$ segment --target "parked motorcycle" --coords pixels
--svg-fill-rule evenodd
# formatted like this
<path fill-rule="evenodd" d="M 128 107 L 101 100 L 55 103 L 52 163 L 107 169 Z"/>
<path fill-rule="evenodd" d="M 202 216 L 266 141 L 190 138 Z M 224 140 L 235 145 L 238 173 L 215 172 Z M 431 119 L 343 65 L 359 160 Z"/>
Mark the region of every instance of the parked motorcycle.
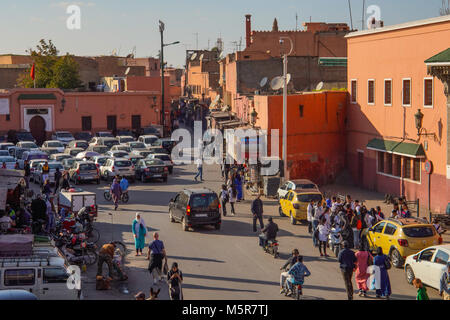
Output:
<path fill-rule="evenodd" d="M 70 234 L 62 232 L 54 238 L 55 244 L 64 254 L 70 263 L 77 264 L 81 264 L 92 265 L 96 263 L 98 259 L 98 256 L 96 251 L 97 247 L 94 243 L 86 241 L 86 236 L 84 233 L 74 234 Z"/>
<path fill-rule="evenodd" d="M 328 236 L 328 244 L 329 248 L 333 251 L 337 258 L 341 249 L 341 246 L 343 242 L 343 238 L 341 232 L 341 228 L 337 227 L 333 227 L 331 230 L 330 234 Z"/>

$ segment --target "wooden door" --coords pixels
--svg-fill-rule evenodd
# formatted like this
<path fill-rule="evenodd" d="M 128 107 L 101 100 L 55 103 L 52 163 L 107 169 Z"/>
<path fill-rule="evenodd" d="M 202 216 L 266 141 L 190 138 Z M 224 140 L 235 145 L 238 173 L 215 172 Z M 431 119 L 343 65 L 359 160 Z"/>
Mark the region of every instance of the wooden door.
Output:
<path fill-rule="evenodd" d="M 41 145 L 46 139 L 46 130 L 45 132 L 46 123 L 44 119 L 40 116 L 35 116 L 30 120 L 29 125 L 30 131 L 33 136 L 35 139 L 38 145 Z"/>

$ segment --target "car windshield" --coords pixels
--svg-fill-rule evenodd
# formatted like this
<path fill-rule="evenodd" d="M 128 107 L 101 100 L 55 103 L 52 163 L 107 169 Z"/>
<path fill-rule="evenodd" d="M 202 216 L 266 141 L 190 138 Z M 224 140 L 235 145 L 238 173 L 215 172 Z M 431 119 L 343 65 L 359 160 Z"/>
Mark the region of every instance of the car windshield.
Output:
<path fill-rule="evenodd" d="M 116 157 L 125 157 L 129 154 L 127 152 L 117 151 L 112 154 Z"/>
<path fill-rule="evenodd" d="M 44 163 L 46 161 L 34 161 L 31 166 L 31 167 L 36 168 L 40 163 Z"/>
<path fill-rule="evenodd" d="M 23 154 L 26 150 L 27 149 L 17 149 L 15 152 L 15 156 L 17 159 L 21 158 Z"/>
<path fill-rule="evenodd" d="M 57 133 L 57 137 L 62 138 L 73 138 L 72 134 L 68 132 L 59 132 L 61 133 Z"/>
<path fill-rule="evenodd" d="M 107 132 L 99 132 L 98 135 L 100 137 L 114 137 L 111 133 Z"/>
<path fill-rule="evenodd" d="M 15 159 L 13 157 L 7 156 L 9 157 L 0 157 L 0 163 L 7 162 L 15 162 Z"/>
<path fill-rule="evenodd" d="M 0 150 L 0 156 L 10 156 L 9 152 L 5 150 Z"/>
<path fill-rule="evenodd" d="M 152 127 L 148 127 L 143 129 L 144 134 L 147 134 L 158 133 L 160 132 L 156 129 Z"/>
<path fill-rule="evenodd" d="M 19 140 L 23 140 L 32 141 L 34 140 L 34 138 L 31 134 L 30 132 L 17 132 L 16 135 Z"/>
<path fill-rule="evenodd" d="M 72 157 L 69 155 L 58 155 L 54 157 L 56 158 L 54 159 L 58 159 L 56 160 L 60 161 L 64 159 Z"/>
<path fill-rule="evenodd" d="M 63 147 L 62 143 L 60 142 L 56 142 L 56 141 L 54 142 L 49 142 L 47 143 L 48 147 L 54 147 L 58 148 L 59 147 Z"/>
<path fill-rule="evenodd" d="M 107 150 L 108 152 L 108 147 L 104 146 L 94 146 L 92 149 L 92 151 L 96 152 L 101 154 L 106 152 Z"/>
<path fill-rule="evenodd" d="M 316 202 L 320 202 L 322 199 L 322 195 L 320 194 L 300 194 L 298 195 L 297 196 L 297 200 L 300 202 L 309 202 L 313 200 Z"/>
<path fill-rule="evenodd" d="M 120 167 L 131 167 L 132 165 L 131 161 L 125 160 L 118 160 L 120 161 L 115 161 L 114 164 L 115 166 Z"/>
<path fill-rule="evenodd" d="M 167 155 L 157 155 L 154 157 L 164 161 L 169 161 L 171 160 L 169 156 Z"/>
<path fill-rule="evenodd" d="M 403 227 L 403 231 L 406 236 L 414 238 L 430 237 L 434 235 L 432 226 L 420 226 L 416 227 Z"/>
<path fill-rule="evenodd" d="M 145 161 L 146 166 L 162 165 L 164 165 L 164 164 L 161 160 L 155 159 L 151 159 L 153 160 L 149 160 Z"/>
<path fill-rule="evenodd" d="M 28 160 L 39 159 L 48 159 L 48 155 L 46 154 L 29 154 L 28 156 Z"/>
<path fill-rule="evenodd" d="M 72 164 L 77 160 L 75 159 L 68 159 L 66 160 L 65 161 L 66 165 L 72 166 Z"/>
<path fill-rule="evenodd" d="M 82 150 L 78 150 L 74 149 L 70 151 L 70 155 L 74 156 L 81 152 L 82 152 Z"/>
<path fill-rule="evenodd" d="M 159 139 L 154 137 L 148 137 L 150 138 L 145 138 L 144 140 L 146 144 L 151 144 L 157 140 Z"/>
<path fill-rule="evenodd" d="M 38 148 L 38 147 L 35 143 L 31 142 L 24 142 L 26 143 L 22 143 L 21 146 L 21 147 L 26 148 Z"/>
<path fill-rule="evenodd" d="M 116 149 L 119 150 L 128 152 L 132 149 L 128 146 L 117 146 Z"/>
<path fill-rule="evenodd" d="M 63 169 L 63 168 L 62 164 L 58 163 L 50 163 L 48 164 L 50 169 L 55 169 L 56 171 L 56 168 Z"/>
<path fill-rule="evenodd" d="M 81 170 L 96 170 L 97 168 L 95 164 L 91 163 L 80 163 L 79 168 Z"/>
<path fill-rule="evenodd" d="M 76 141 L 76 146 L 82 148 L 87 148 L 89 144 L 88 143 L 83 141 L 84 142 L 79 141 L 77 143 Z"/>
<path fill-rule="evenodd" d="M 84 132 L 79 132 L 81 133 L 77 133 L 76 136 L 79 139 L 86 140 L 90 140 L 92 137 L 90 133 Z"/>
<path fill-rule="evenodd" d="M 145 148 L 145 145 L 143 143 L 139 142 L 133 142 L 135 143 L 130 143 L 130 147 L 135 148 Z"/>
<path fill-rule="evenodd" d="M 313 184 L 296 184 L 296 188 L 299 189 L 314 189 L 317 187 Z"/>
<path fill-rule="evenodd" d="M 111 147 L 115 145 L 117 145 L 120 143 L 116 140 L 104 140 L 103 142 L 105 146 Z"/>
<path fill-rule="evenodd" d="M 218 198 L 216 194 L 195 194 L 197 195 L 193 195 L 190 202 L 190 206 L 194 209 L 207 210 L 213 210 L 218 208 L 219 203 Z"/>
<path fill-rule="evenodd" d="M 101 165 L 102 165 L 109 159 L 107 158 L 97 158 L 97 163 Z"/>
<path fill-rule="evenodd" d="M 125 143 L 128 142 L 133 141 L 135 140 L 131 137 L 121 137 L 120 140 L 121 143 Z"/>
<path fill-rule="evenodd" d="M 150 154 L 152 153 L 149 151 L 140 151 L 139 154 L 144 157 L 146 157 Z"/>

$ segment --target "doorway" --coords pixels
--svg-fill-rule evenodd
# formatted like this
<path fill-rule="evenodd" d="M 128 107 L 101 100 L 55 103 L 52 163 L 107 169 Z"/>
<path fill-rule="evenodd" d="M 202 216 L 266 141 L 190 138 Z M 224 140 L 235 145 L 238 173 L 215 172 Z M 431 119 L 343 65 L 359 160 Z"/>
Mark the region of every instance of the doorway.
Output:
<path fill-rule="evenodd" d="M 114 136 L 116 135 L 117 127 L 117 117 L 114 115 L 110 115 L 108 116 L 107 117 L 107 129 L 111 131 Z"/>
<path fill-rule="evenodd" d="M 35 116 L 30 120 L 29 125 L 30 131 L 33 136 L 35 139 L 38 145 L 41 145 L 46 139 L 46 133 L 45 129 L 46 127 L 46 123 L 44 119 L 40 116 Z"/>

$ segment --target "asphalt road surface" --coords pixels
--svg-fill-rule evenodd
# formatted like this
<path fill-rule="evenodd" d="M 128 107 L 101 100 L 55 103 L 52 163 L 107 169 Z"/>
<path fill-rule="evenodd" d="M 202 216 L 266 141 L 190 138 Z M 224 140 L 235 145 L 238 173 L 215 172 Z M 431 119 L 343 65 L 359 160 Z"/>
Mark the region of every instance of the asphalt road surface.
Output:
<path fill-rule="evenodd" d="M 170 223 L 168 216 L 168 202 L 181 189 L 197 186 L 207 187 L 217 192 L 223 182 L 217 165 L 204 166 L 204 182 L 194 182 L 193 178 L 196 170 L 194 165 L 183 165 L 174 167 L 174 173 L 170 175 L 167 183 L 157 181 L 146 183 L 137 182 L 129 188 L 130 201 L 115 211 L 112 204 L 105 201 L 103 194 L 107 187 L 107 183 L 80 185 L 85 190 L 96 192 L 99 214 L 96 226 L 101 232 L 101 238 L 99 244 L 113 240 L 122 240 L 130 250 L 125 264 L 129 280 L 123 283 L 114 283 L 111 291 L 95 291 L 95 280 L 96 266 L 89 267 L 87 273 L 83 275 L 83 291 L 85 299 L 133 299 L 136 292 L 143 291 L 148 295 L 153 280 L 147 270 L 148 262 L 143 256 L 135 257 L 134 243 L 131 227 L 136 212 L 141 212 L 146 224 L 150 235 L 157 230 L 167 250 L 169 267 L 175 260 L 184 274 L 183 293 L 185 299 L 225 300 L 230 299 L 291 299 L 279 294 L 279 280 L 280 268 L 284 263 L 293 248 L 298 248 L 304 257 L 304 262 L 311 272 L 311 276 L 306 278 L 303 293 L 305 299 L 321 300 L 326 299 L 346 299 L 346 293 L 338 262 L 332 253 L 328 258 L 320 257 L 317 248 L 313 248 L 311 237 L 308 233 L 306 225 L 291 225 L 289 219 L 278 216 L 278 203 L 274 200 L 264 200 L 264 219 L 272 215 L 280 230 L 278 237 L 280 248 L 280 258 L 276 259 L 262 251 L 258 244 L 257 233 L 252 232 L 252 218 L 250 212 L 251 199 L 247 196 L 246 200 L 236 204 L 236 216 L 224 216 L 221 230 L 216 231 L 213 227 L 205 227 L 186 232 L 182 231 L 180 223 Z M 406 282 L 404 270 L 392 268 L 389 272 L 392 290 L 391 299 L 415 299 L 417 290 Z M 167 284 L 163 282 L 157 285 L 162 289 L 158 299 L 169 299 Z M 436 290 L 428 287 L 428 293 L 431 299 L 440 299 Z M 375 294 L 372 290 L 367 298 L 360 298 L 355 294 L 355 299 L 368 299 L 375 300 Z"/>

